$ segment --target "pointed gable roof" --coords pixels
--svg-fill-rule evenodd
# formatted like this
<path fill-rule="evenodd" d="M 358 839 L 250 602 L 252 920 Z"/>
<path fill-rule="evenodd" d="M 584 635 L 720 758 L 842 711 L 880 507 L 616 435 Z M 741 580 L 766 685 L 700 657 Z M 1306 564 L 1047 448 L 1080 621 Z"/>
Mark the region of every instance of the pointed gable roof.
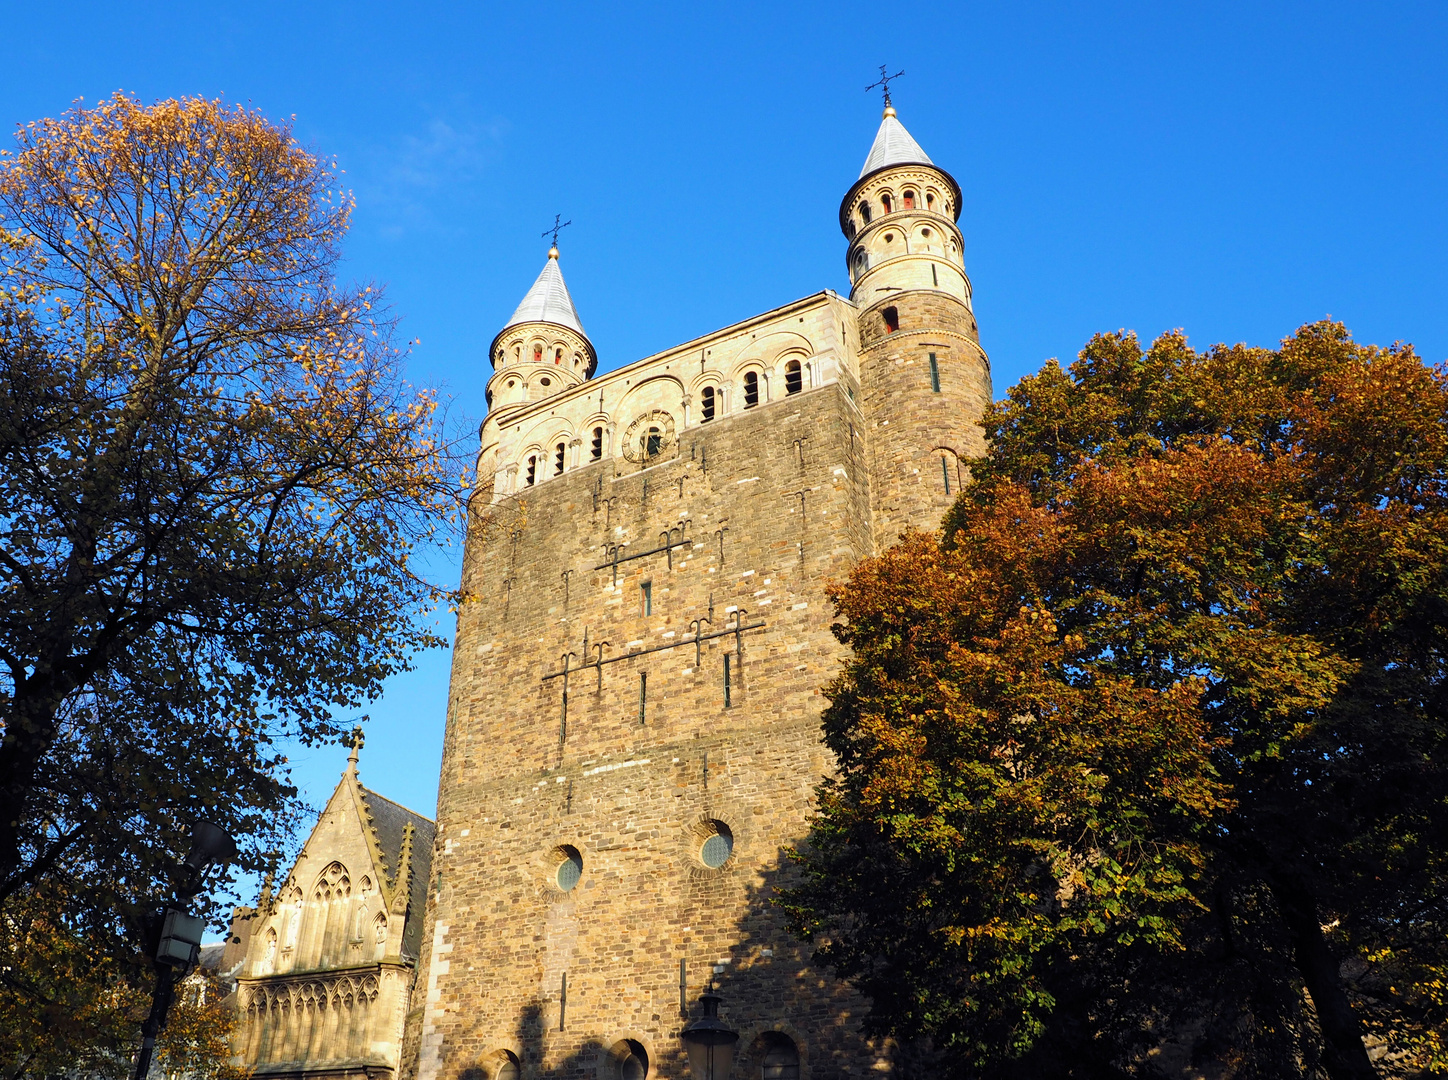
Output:
<path fill-rule="evenodd" d="M 552 248 L 544 267 L 503 329 L 524 323 L 535 322 L 553 323 L 574 331 L 582 336 L 587 337 L 561 273 L 557 248 Z"/>
<path fill-rule="evenodd" d="M 894 108 L 887 108 L 874 141 L 860 173 L 860 179 L 880 169 L 899 164 L 934 164 L 899 121 Z"/>
<path fill-rule="evenodd" d="M 420 946 L 435 829 L 435 822 L 362 786 L 358 773 L 360 738 L 355 739 L 344 772 L 307 841 L 290 878 L 295 879 L 304 857 L 311 853 L 324 864 L 333 858 L 325 848 L 312 850 L 327 814 L 334 810 L 355 822 L 361 833 L 372 863 L 370 869 L 383 904 L 394 913 L 405 914 L 401 950 L 405 956 L 416 957 Z M 259 908 L 269 908 L 270 881 L 266 882 Z"/>

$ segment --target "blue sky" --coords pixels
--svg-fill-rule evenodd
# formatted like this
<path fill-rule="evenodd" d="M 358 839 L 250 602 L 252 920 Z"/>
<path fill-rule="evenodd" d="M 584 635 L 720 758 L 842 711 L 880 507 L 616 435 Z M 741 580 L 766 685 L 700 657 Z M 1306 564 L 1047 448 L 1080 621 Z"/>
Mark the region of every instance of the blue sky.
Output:
<path fill-rule="evenodd" d="M 487 344 L 541 268 L 547 245 L 539 236 L 558 211 L 575 223 L 562 235 L 563 269 L 604 371 L 825 287 L 848 292 L 836 212 L 866 153 L 881 114 L 878 96 L 863 92 L 882 62 L 907 72 L 894 91 L 902 122 L 964 189 L 962 227 L 984 348 L 992 355 L 996 395 L 1051 356 L 1070 358 L 1095 331 L 1130 327 L 1145 337 L 1183 326 L 1198 346 L 1221 341 L 1270 345 L 1304 322 L 1332 314 L 1366 342 L 1412 341 L 1430 361 L 1448 359 L 1448 75 L 1448 8 L 1441 4 L 734 3 L 727 5 L 284 3 L 12 3 L 0 76 L 0 121 L 17 124 L 125 89 L 146 100 L 183 95 L 223 96 L 292 122 L 299 140 L 338 161 L 359 203 L 346 253 L 349 274 L 384 283 L 405 337 L 416 337 L 409 377 L 444 389 L 456 417 L 482 418 Z M 363 782 L 430 815 L 435 804 L 449 656 L 437 652 L 391 684 L 371 714 Z M 298 752 L 295 775 L 315 804 L 325 798 L 346 760 L 342 749 Z M 437 558 L 439 577 L 456 580 L 455 553 Z"/>

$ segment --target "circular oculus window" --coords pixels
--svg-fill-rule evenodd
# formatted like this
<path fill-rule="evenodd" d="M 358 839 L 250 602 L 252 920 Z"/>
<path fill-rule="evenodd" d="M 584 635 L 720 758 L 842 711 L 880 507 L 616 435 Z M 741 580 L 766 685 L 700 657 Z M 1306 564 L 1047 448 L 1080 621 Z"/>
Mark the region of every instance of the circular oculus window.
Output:
<path fill-rule="evenodd" d="M 555 869 L 554 878 L 557 887 L 564 892 L 569 892 L 577 885 L 581 877 L 583 866 L 583 862 L 580 853 L 572 847 L 563 847 L 558 853 L 562 858 Z"/>
<path fill-rule="evenodd" d="M 722 825 L 719 830 L 706 838 L 700 849 L 700 859 L 708 868 L 715 869 L 723 866 L 727 861 L 732 853 L 732 836 Z"/>

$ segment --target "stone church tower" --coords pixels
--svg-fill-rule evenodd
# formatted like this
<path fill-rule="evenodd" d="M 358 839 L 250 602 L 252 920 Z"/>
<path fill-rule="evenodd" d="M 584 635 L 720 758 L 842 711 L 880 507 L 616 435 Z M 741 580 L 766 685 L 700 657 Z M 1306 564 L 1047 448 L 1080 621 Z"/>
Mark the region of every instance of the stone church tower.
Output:
<path fill-rule="evenodd" d="M 977 420 L 992 397 L 988 362 L 978 343 L 960 230 L 960 185 L 922 151 L 888 106 L 862 171 L 839 207 L 852 294 L 817 293 L 594 378 L 597 358 L 564 282 L 555 246 L 531 290 L 489 349 L 493 366 L 462 585 L 472 597 L 459 612 L 424 943 L 404 1055 L 418 1080 L 687 1077 L 680 1033 L 712 979 L 724 1002 L 719 1016 L 740 1035 L 732 1076 L 770 1080 L 871 1075 L 891 1069 L 891 1049 L 859 1035 L 867 1003 L 808 964 L 809 949 L 788 937 L 770 898 L 791 873 L 785 851 L 805 836 L 814 788 L 832 764 L 819 740 L 820 690 L 841 663 L 825 586 L 912 527 L 934 529 L 960 487 L 960 460 L 983 448 Z"/>

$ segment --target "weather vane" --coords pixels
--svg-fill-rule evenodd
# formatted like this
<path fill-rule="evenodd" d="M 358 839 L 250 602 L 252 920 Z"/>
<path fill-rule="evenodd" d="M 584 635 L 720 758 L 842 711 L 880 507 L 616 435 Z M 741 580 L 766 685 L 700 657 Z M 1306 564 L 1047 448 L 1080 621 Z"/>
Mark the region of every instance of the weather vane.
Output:
<path fill-rule="evenodd" d="M 906 73 L 902 70 L 892 75 L 886 75 L 886 65 L 881 64 L 879 68 L 881 76 L 880 80 L 866 87 L 866 92 L 878 88 L 882 88 L 885 108 L 892 107 L 889 84 L 892 80 L 900 78 Z"/>
<path fill-rule="evenodd" d="M 547 237 L 551 235 L 552 239 L 552 246 L 556 248 L 558 235 L 562 229 L 572 224 L 571 220 L 567 222 L 560 223 L 561 219 L 561 214 L 556 214 L 554 226 L 550 229 L 544 231 L 541 235 Z"/>

